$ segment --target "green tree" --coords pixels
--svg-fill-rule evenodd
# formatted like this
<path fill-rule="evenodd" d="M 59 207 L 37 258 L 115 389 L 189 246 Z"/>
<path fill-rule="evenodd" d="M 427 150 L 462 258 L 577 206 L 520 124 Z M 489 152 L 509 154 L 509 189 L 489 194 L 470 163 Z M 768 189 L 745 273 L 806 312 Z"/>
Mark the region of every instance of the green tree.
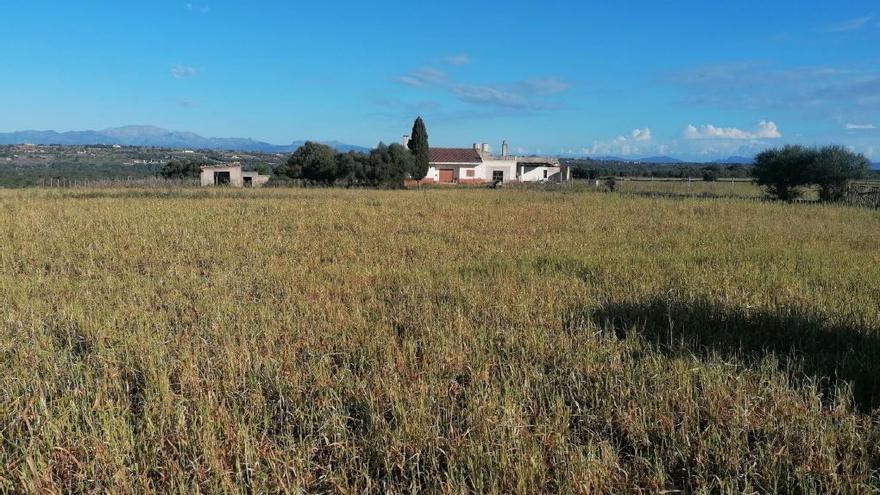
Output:
<path fill-rule="evenodd" d="M 840 201 L 844 196 L 850 181 L 857 180 L 865 177 L 869 169 L 870 162 L 864 155 L 853 152 L 841 146 L 827 146 L 818 152 L 809 171 L 811 182 L 819 186 L 819 196 L 822 201 Z"/>
<path fill-rule="evenodd" d="M 338 169 L 335 150 L 323 144 L 308 141 L 294 152 L 285 164 L 276 168 L 275 173 L 295 179 L 304 179 L 324 183 L 333 183 L 337 178 Z"/>
<path fill-rule="evenodd" d="M 163 165 L 159 172 L 162 177 L 169 179 L 183 179 L 200 177 L 201 167 L 205 164 L 196 160 L 190 159 L 174 159 Z"/>
<path fill-rule="evenodd" d="M 428 140 L 428 134 L 423 119 L 419 116 L 414 123 L 410 140 L 408 146 L 413 156 L 413 164 L 409 172 L 412 178 L 416 180 L 421 180 L 427 175 L 429 168 L 430 156 L 430 152 Z"/>
<path fill-rule="evenodd" d="M 702 171 L 702 177 L 703 181 L 710 182 L 716 182 L 720 174 L 720 167 L 716 165 L 709 165 L 711 166 L 704 167 Z"/>
<path fill-rule="evenodd" d="M 341 153 L 337 155 L 337 167 L 338 179 L 350 185 L 364 182 L 368 180 L 367 173 L 367 169 L 369 165 L 369 156 L 363 153 L 351 151 L 347 153 Z"/>
<path fill-rule="evenodd" d="M 369 157 L 368 165 L 368 169 L 366 174 L 368 182 L 375 184 L 401 184 L 413 167 L 413 156 L 407 148 L 399 144 L 394 144 L 387 146 L 383 143 L 379 143 L 376 149 L 372 150 Z"/>
<path fill-rule="evenodd" d="M 617 181 L 615 177 L 607 177 L 604 181 L 604 183 L 606 187 L 610 192 L 614 192 L 616 188 L 617 184 Z"/>
<path fill-rule="evenodd" d="M 270 171 L 269 167 L 264 163 L 256 163 L 251 167 L 253 171 L 254 171 L 261 175 L 267 175 L 271 172 Z"/>
<path fill-rule="evenodd" d="M 770 197 L 786 201 L 791 201 L 802 196 L 803 192 L 803 187 L 811 183 L 810 171 L 814 168 L 814 163 L 818 154 L 815 150 L 800 146 L 788 145 L 780 149 L 772 149 L 764 151 L 756 156 L 753 173 L 756 183 L 764 187 Z"/>
<path fill-rule="evenodd" d="M 402 182 L 415 167 L 415 157 L 407 147 L 395 143 L 389 146 L 389 153 L 391 157 L 391 163 L 387 175 L 391 182 Z"/>
<path fill-rule="evenodd" d="M 273 181 L 279 181 L 287 179 L 302 179 L 302 167 L 300 158 L 294 159 L 296 152 L 292 155 L 291 155 L 285 163 L 276 166 L 273 170 Z"/>

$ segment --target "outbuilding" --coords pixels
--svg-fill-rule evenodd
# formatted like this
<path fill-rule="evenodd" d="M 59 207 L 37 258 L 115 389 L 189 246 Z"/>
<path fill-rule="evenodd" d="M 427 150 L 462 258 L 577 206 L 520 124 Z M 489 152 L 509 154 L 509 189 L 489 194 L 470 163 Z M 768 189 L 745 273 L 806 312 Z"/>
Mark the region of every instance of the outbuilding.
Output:
<path fill-rule="evenodd" d="M 261 175 L 257 172 L 251 171 L 243 171 L 240 163 L 231 163 L 229 164 L 222 164 L 205 166 L 201 167 L 201 186 L 208 186 L 254 187 L 265 185 L 269 180 L 271 176 Z"/>

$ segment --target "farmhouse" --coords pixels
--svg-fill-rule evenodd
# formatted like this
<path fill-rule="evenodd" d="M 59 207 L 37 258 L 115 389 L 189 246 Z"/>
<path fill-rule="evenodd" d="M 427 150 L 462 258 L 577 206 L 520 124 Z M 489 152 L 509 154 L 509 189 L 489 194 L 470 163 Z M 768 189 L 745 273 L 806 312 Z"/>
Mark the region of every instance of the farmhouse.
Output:
<path fill-rule="evenodd" d="M 446 184 L 457 184 L 500 182 L 559 182 L 571 180 L 570 168 L 561 165 L 557 157 L 526 157 L 510 156 L 508 143 L 504 141 L 500 156 L 493 155 L 487 143 L 476 143 L 470 148 L 430 148 L 430 166 L 424 181 Z M 410 136 L 404 136 L 404 143 L 408 142 Z"/>
<path fill-rule="evenodd" d="M 238 162 L 234 163 L 205 166 L 201 167 L 201 186 L 220 186 L 245 187 L 252 187 L 265 185 L 269 181 L 270 177 L 251 171 L 242 171 L 242 166 Z"/>

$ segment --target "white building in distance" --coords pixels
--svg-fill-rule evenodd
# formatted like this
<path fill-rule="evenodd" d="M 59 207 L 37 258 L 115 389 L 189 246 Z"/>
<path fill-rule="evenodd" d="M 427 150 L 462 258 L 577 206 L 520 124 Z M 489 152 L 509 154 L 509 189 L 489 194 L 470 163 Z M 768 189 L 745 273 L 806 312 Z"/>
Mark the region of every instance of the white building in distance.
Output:
<path fill-rule="evenodd" d="M 533 156 L 523 157 L 509 155 L 509 147 L 506 141 L 502 143 L 502 155 L 493 155 L 487 143 L 476 143 L 470 148 L 430 148 L 429 170 L 422 182 L 445 184 L 468 184 L 522 182 L 561 182 L 571 180 L 570 168 L 561 165 L 558 158 Z M 409 143 L 409 136 L 404 136 L 404 144 Z"/>

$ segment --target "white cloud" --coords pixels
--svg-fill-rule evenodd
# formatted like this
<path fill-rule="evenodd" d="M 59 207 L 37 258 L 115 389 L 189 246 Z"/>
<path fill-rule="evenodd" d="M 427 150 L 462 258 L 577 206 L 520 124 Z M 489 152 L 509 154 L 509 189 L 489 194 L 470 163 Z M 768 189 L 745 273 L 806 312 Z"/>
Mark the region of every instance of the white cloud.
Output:
<path fill-rule="evenodd" d="M 652 131 L 648 128 L 642 129 L 635 129 L 630 133 L 629 137 L 621 135 L 609 141 L 594 141 L 591 147 L 580 150 L 580 154 L 594 155 L 615 155 L 628 156 L 641 154 L 664 153 L 667 148 L 665 145 L 657 147 L 651 144 L 652 138 Z"/>
<path fill-rule="evenodd" d="M 831 121 L 845 114 L 849 120 L 873 120 L 880 110 L 880 73 L 874 64 L 863 62 L 850 63 L 844 66 L 782 66 L 766 62 L 746 61 L 733 63 L 695 67 L 669 74 L 667 80 L 685 90 L 684 102 L 694 106 L 765 112 L 772 109 L 780 109 Z"/>
<path fill-rule="evenodd" d="M 509 111 L 541 111 L 559 109 L 560 105 L 547 99 L 572 87 L 569 83 L 555 78 L 537 78 L 511 83 L 475 84 L 465 83 L 454 80 L 444 71 L 429 66 L 403 75 L 394 77 L 394 81 L 407 86 L 426 89 L 438 89 L 448 92 L 460 101 L 479 106 L 500 108 Z"/>
<path fill-rule="evenodd" d="M 634 129 L 631 134 L 633 140 L 641 142 L 648 142 L 652 140 L 652 133 L 650 128 L 645 128 L 643 129 Z"/>
<path fill-rule="evenodd" d="M 559 93 L 571 88 L 571 84 L 556 78 L 540 78 L 536 79 L 529 79 L 522 84 L 537 94 L 548 95 Z"/>
<path fill-rule="evenodd" d="M 465 85 L 463 84 L 454 86 L 453 91 L 460 99 L 473 103 L 493 105 L 512 108 L 529 108 L 530 102 L 527 95 L 520 93 L 505 90 L 497 87 L 481 85 Z"/>
<path fill-rule="evenodd" d="M 824 31 L 830 33 L 838 33 L 854 31 L 858 31 L 869 25 L 877 16 L 872 15 L 861 17 L 837 23 L 826 27 Z"/>
<path fill-rule="evenodd" d="M 196 5 L 192 3 L 186 3 L 185 6 L 188 11 L 201 13 L 204 14 L 210 12 L 210 6 L 205 4 L 200 5 Z"/>
<path fill-rule="evenodd" d="M 731 127 L 717 127 L 711 124 L 698 127 L 692 125 L 688 125 L 684 132 L 685 138 L 693 140 L 702 139 L 724 139 L 739 140 L 762 139 L 773 139 L 783 137 L 777 126 L 773 121 L 760 121 L 755 129 L 751 131 L 747 131 Z"/>
<path fill-rule="evenodd" d="M 198 70 L 192 67 L 183 65 L 177 65 L 171 69 L 171 74 L 173 78 L 180 80 L 192 78 L 198 74 Z"/>
<path fill-rule="evenodd" d="M 449 56 L 444 59 L 444 63 L 454 66 L 461 66 L 469 64 L 471 61 L 469 56 L 465 54 L 457 54 Z"/>
<path fill-rule="evenodd" d="M 408 86 L 419 87 L 437 86 L 446 84 L 448 79 L 445 72 L 431 68 L 424 68 L 405 75 L 393 78 L 397 82 Z"/>
<path fill-rule="evenodd" d="M 844 127 L 848 130 L 869 130 L 876 129 L 875 125 L 871 124 L 855 124 L 849 123 Z"/>

